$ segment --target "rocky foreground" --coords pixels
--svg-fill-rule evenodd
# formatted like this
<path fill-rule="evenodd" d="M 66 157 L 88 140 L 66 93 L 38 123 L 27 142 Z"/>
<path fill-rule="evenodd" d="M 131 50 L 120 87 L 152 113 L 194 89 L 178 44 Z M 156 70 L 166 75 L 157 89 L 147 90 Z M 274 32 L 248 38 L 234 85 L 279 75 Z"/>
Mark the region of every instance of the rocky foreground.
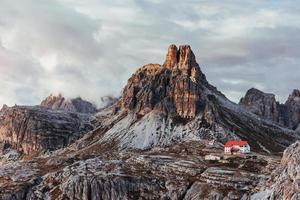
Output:
<path fill-rule="evenodd" d="M 251 199 L 257 200 L 261 199 L 262 200 L 295 200 L 300 199 L 300 190 L 299 186 L 300 180 L 299 172 L 300 166 L 300 141 L 293 144 L 284 151 L 280 165 L 273 171 L 271 175 L 266 182 L 263 182 L 263 186 L 259 188 L 261 191 L 253 195 Z"/>
<path fill-rule="evenodd" d="M 222 163 L 206 161 L 203 157 L 210 153 L 222 154 L 222 148 L 214 148 L 205 141 L 191 141 L 163 148 L 155 148 L 149 151 L 128 151 L 120 153 L 109 148 L 96 145 L 92 148 L 81 150 L 71 149 L 78 147 L 74 145 L 68 149 L 59 151 L 47 157 L 41 157 L 28 161 L 24 160 L 4 163 L 0 169 L 1 179 L 1 195 L 3 199 L 203 199 L 207 198 L 214 199 L 249 199 L 251 193 L 261 180 L 266 180 L 271 171 L 265 170 L 276 163 L 276 158 L 267 161 L 264 155 L 255 159 L 235 158 L 228 163 Z"/>
<path fill-rule="evenodd" d="M 299 132 L 295 129 L 297 121 L 297 111 L 286 125 L 283 117 L 275 113 L 277 106 L 274 96 L 252 91 L 238 105 L 230 101 L 219 91 L 207 81 L 198 64 L 190 46 L 184 44 L 178 48 L 172 44 L 168 49 L 164 64 L 148 64 L 138 69 L 129 79 L 119 99 L 109 98 L 105 108 L 99 110 L 92 104 L 80 98 L 66 99 L 60 95 L 47 97 L 39 106 L 30 107 L 26 106 L 3 107 L 0 114 L 0 200 L 14 200 L 71 199 L 77 200 L 120 199 L 161 199 L 165 200 L 228 199 L 298 199 L 298 143 L 293 143 L 300 139 Z M 243 139 L 248 141 L 254 153 L 247 156 L 223 155 L 223 144 L 230 139 Z M 296 93 L 289 101 L 294 106 L 298 106 Z M 216 155 L 220 159 L 215 161 L 205 159 L 207 155 Z M 292 144 L 283 154 L 282 162 L 280 161 L 283 150 Z M 262 101 L 266 105 L 262 108 L 257 107 Z"/>

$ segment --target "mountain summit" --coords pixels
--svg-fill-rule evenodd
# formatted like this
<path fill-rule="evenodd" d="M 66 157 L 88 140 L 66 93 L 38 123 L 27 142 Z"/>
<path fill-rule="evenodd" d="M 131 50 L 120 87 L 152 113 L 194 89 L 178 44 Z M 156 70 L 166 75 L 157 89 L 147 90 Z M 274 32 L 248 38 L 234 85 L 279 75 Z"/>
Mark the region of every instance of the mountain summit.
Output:
<path fill-rule="evenodd" d="M 241 100 L 239 104 L 251 112 L 259 116 L 264 118 L 275 122 L 282 126 L 295 130 L 300 126 L 300 91 L 295 89 L 289 96 L 285 104 L 281 104 L 275 100 L 275 94 L 266 93 L 254 88 L 250 88 L 247 92 L 245 96 Z"/>
<path fill-rule="evenodd" d="M 162 66 L 157 64 L 148 64 L 139 69 L 129 80 L 124 90 L 122 99 L 120 103 L 122 108 L 130 110 L 136 110 L 137 113 L 144 115 L 154 109 L 159 109 L 182 118 L 194 118 L 199 111 L 201 101 L 201 88 L 199 87 L 202 82 L 206 83 L 205 77 L 202 73 L 193 53 L 189 45 L 184 45 L 180 46 L 179 51 L 175 45 L 171 45 L 168 49 L 165 62 Z"/>
<path fill-rule="evenodd" d="M 189 45 L 182 45 L 177 48 L 176 45 L 170 45 L 167 51 L 166 58 L 162 65 L 158 64 L 147 64 L 140 68 L 129 78 L 122 95 L 115 109 L 117 111 L 116 115 L 121 115 L 124 117 L 119 122 L 115 122 L 111 130 L 107 131 L 105 138 L 118 138 L 119 144 L 122 148 L 150 148 L 156 146 L 166 145 L 191 138 L 206 139 L 214 139 L 223 143 L 228 139 L 234 139 L 239 138 L 248 140 L 253 148 L 260 149 L 268 149 L 272 151 L 280 151 L 294 140 L 293 131 L 282 128 L 276 124 L 255 115 L 238 105 L 228 100 L 226 97 L 207 81 L 196 60 L 194 53 Z"/>

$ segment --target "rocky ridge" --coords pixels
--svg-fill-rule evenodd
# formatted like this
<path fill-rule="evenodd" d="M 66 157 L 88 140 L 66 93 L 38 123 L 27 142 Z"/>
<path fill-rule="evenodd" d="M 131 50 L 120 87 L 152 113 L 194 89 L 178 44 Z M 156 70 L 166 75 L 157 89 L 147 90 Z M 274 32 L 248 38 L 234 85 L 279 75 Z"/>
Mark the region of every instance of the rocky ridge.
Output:
<path fill-rule="evenodd" d="M 88 113 L 95 113 L 98 111 L 97 110 L 96 106 L 89 102 L 84 100 L 81 98 L 80 97 L 72 99 L 67 99 L 60 94 L 58 96 L 52 95 L 49 96 L 41 102 L 40 106 L 50 109 L 57 110 L 67 111 L 71 112 Z"/>
<path fill-rule="evenodd" d="M 65 147 L 72 142 L 73 142 L 85 133 L 93 129 L 93 127 L 90 121 L 90 116 L 77 113 L 65 113 L 48 110 L 39 107 L 21 106 L 16 106 L 12 107 L 4 107 L 0 112 L 0 143 L 6 144 L 6 147 L 11 147 L 26 154 L 31 154 L 35 152 L 49 151 Z"/>
<path fill-rule="evenodd" d="M 283 126 L 291 129 L 295 131 L 300 124 L 300 90 L 294 90 L 289 96 L 287 101 L 283 104 L 279 103 L 275 98 L 275 94 L 265 93 L 255 88 L 251 88 L 253 89 L 248 90 L 245 96 L 240 100 L 239 104 L 251 112 L 259 116 L 277 123 Z"/>

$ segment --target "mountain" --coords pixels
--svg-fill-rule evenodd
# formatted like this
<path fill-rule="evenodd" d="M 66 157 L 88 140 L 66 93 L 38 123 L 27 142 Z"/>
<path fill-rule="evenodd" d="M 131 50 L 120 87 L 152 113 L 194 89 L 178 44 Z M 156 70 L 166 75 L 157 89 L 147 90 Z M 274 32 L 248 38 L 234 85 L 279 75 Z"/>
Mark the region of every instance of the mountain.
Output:
<path fill-rule="evenodd" d="M 107 131 L 102 139 L 104 143 L 111 140 L 117 140 L 119 148 L 133 148 L 144 149 L 171 144 L 175 142 L 193 138 L 202 139 L 214 139 L 222 143 L 231 138 L 241 138 L 249 141 L 253 148 L 259 150 L 268 149 L 271 151 L 281 151 L 295 140 L 295 135 L 293 131 L 285 129 L 269 121 L 260 118 L 228 100 L 226 97 L 213 86 L 209 84 L 196 61 L 195 56 L 189 45 L 183 45 L 178 48 L 172 44 L 168 49 L 167 55 L 163 65 L 155 64 L 149 64 L 142 67 L 135 72 L 129 79 L 123 91 L 123 94 L 112 115 L 123 116 L 119 121 L 109 122 L 114 124 L 111 129 Z"/>
<path fill-rule="evenodd" d="M 50 109 L 56 110 L 60 110 L 73 112 L 86 113 L 95 113 L 98 111 L 97 110 L 96 106 L 91 103 L 80 98 L 80 97 L 72 99 L 67 99 L 60 94 L 58 96 L 52 95 L 49 96 L 41 102 L 40 106 Z"/>
<path fill-rule="evenodd" d="M 166 58 L 163 64 L 147 64 L 138 69 L 128 80 L 119 99 L 108 98 L 108 105 L 94 113 L 84 113 L 73 104 L 71 100 L 66 100 L 61 96 L 47 98 L 41 106 L 5 107 L 0 111 L 0 163 L 0 199 L 7 200 L 76 199 L 168 199 L 181 200 L 204 199 L 249 199 L 264 177 L 270 176 L 272 170 L 278 166 L 277 159 L 284 149 L 299 138 L 298 133 L 277 123 L 259 116 L 228 100 L 224 95 L 208 82 L 200 67 L 190 46 L 185 44 L 178 47 L 171 45 L 167 51 Z M 230 157 L 223 162 L 207 161 L 206 155 L 223 156 L 223 145 L 229 139 L 243 139 L 248 141 L 255 156 L 247 157 Z"/>
<path fill-rule="evenodd" d="M 245 96 L 240 100 L 239 104 L 251 112 L 259 116 L 264 118 L 275 122 L 283 126 L 291 129 L 296 130 L 300 123 L 300 90 L 295 90 L 289 95 L 288 99 L 285 104 L 281 104 L 275 100 L 275 94 L 266 93 L 254 88 L 250 88 L 247 92 Z"/>
<path fill-rule="evenodd" d="M 240 100 L 239 104 L 241 105 L 251 112 L 266 119 L 276 122 L 283 126 L 288 126 L 289 121 L 286 106 L 281 104 L 275 99 L 275 95 L 270 93 L 265 93 L 257 89 L 253 88 L 252 88 L 247 91 L 247 92 L 245 96 Z"/>

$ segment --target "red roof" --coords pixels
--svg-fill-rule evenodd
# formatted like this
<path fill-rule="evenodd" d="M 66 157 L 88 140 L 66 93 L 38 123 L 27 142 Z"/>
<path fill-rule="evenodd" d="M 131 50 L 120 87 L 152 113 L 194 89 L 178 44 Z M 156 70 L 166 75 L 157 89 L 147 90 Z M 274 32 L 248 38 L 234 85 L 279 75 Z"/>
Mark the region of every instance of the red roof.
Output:
<path fill-rule="evenodd" d="M 240 146 L 242 146 L 249 143 L 247 141 L 239 140 L 230 140 L 226 142 L 225 147 Z"/>

